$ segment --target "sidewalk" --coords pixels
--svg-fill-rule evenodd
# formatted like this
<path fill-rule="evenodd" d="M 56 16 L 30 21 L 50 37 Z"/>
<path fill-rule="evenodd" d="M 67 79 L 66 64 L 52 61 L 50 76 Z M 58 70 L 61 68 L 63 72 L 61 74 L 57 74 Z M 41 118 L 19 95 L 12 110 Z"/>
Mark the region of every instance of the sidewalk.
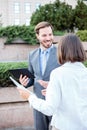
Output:
<path fill-rule="evenodd" d="M 26 127 L 21 127 L 9 128 L 0 129 L 1 130 L 33 130 L 35 129 L 29 126 L 24 126 Z"/>

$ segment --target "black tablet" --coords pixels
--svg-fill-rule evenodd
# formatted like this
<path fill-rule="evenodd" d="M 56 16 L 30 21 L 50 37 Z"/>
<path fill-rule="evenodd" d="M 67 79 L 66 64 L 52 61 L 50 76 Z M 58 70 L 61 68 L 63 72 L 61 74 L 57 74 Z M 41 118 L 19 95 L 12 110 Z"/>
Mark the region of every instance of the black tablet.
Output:
<path fill-rule="evenodd" d="M 26 68 L 21 68 L 17 69 L 12 69 L 8 71 L 17 79 L 19 79 L 20 75 L 23 74 L 21 75 L 26 76 L 33 79 L 36 77 Z"/>

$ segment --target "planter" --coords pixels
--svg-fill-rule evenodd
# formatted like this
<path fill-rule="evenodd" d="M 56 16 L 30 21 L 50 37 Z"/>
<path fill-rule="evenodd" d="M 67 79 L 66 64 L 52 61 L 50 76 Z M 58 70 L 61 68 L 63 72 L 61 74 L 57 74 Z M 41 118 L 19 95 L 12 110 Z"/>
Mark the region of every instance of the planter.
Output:
<path fill-rule="evenodd" d="M 0 49 L 4 49 L 5 45 L 3 44 L 5 43 L 7 38 L 3 37 L 1 38 L 0 36 Z"/>
<path fill-rule="evenodd" d="M 18 41 L 19 43 L 7 45 L 4 45 L 6 39 L 0 38 L 0 60 L 1 62 L 16 61 L 25 61 L 26 60 L 27 61 L 28 60 L 28 56 L 29 52 L 37 48 L 39 45 L 34 45 L 22 44 L 21 45 L 22 41 Z"/>
<path fill-rule="evenodd" d="M 0 88 L 0 129 L 5 128 L 10 128 L 14 127 L 27 126 L 33 127 L 33 113 L 32 108 L 29 107 L 29 103 L 25 100 L 22 99 L 19 94 L 16 88 L 17 87 L 8 87 L 6 88 Z"/>

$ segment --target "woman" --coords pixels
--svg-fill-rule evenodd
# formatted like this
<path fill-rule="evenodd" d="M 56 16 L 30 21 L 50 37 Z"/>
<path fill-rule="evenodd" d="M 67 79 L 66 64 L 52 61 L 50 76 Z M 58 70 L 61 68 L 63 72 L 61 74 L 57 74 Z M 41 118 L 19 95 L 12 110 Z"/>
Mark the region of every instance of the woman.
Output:
<path fill-rule="evenodd" d="M 86 109 L 87 101 L 85 97 L 86 97 L 84 94 L 85 91 L 87 94 L 87 73 L 87 69 L 82 62 L 85 61 L 86 57 L 85 52 L 81 43 L 78 37 L 74 34 L 68 34 L 63 37 L 59 43 L 58 48 L 58 58 L 59 62 L 61 65 L 60 67 L 53 70 L 50 76 L 50 80 L 47 89 L 46 96 L 46 100 L 40 99 L 38 98 L 34 95 L 29 94 L 27 91 L 19 90 L 21 96 L 29 101 L 30 105 L 37 110 L 49 116 L 53 115 L 52 116 L 52 120 L 51 122 L 52 128 L 52 130 L 87 130 L 87 113 L 85 116 L 86 111 L 85 109 L 85 114 L 83 110 L 85 107 Z M 83 111 L 83 115 L 82 113 Z"/>

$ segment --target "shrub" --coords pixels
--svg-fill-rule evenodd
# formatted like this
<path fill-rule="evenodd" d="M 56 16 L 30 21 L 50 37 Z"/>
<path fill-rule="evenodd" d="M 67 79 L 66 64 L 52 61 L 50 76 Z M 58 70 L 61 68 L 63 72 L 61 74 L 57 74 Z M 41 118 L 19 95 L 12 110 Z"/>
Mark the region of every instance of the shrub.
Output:
<path fill-rule="evenodd" d="M 87 41 L 87 30 L 81 30 L 76 33 L 79 38 L 80 36 L 81 41 Z"/>
<path fill-rule="evenodd" d="M 0 87 L 7 87 L 11 86 L 9 87 L 13 86 L 13 83 L 12 82 L 9 78 L 9 76 L 12 74 L 9 73 L 9 69 L 23 68 L 27 68 L 28 67 L 28 63 L 26 62 L 10 62 L 8 63 L 0 63 Z M 87 61 L 85 61 L 84 64 L 87 68 Z"/>
<path fill-rule="evenodd" d="M 12 85 L 13 83 L 10 81 L 9 76 L 12 74 L 9 73 L 9 69 L 23 68 L 27 68 L 28 67 L 28 63 L 26 62 L 10 62 L 6 63 L 0 63 L 0 87 L 7 87 Z"/>
<path fill-rule="evenodd" d="M 16 40 L 14 39 L 19 39 L 19 38 L 23 40 L 28 44 L 34 45 L 32 44 L 37 44 L 37 41 L 34 30 L 34 26 L 28 26 L 22 25 L 24 26 L 9 26 L 0 28 L 0 37 L 6 37 L 7 39 L 6 44 L 12 44 L 12 41 Z"/>

